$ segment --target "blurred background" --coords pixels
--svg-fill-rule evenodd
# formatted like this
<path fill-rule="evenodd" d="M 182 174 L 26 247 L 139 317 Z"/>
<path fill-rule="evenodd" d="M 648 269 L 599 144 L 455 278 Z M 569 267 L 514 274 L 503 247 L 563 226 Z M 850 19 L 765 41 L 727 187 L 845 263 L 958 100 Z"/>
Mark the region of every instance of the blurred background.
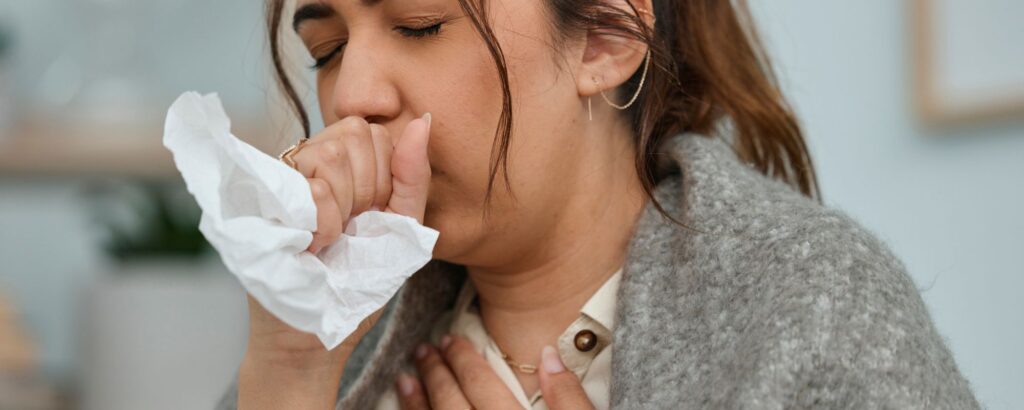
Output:
<path fill-rule="evenodd" d="M 0 409 L 174 409 L 211 407 L 232 377 L 244 351 L 246 324 L 244 293 L 196 231 L 198 212 L 160 141 L 165 110 L 182 91 L 218 92 L 233 120 L 233 133 L 274 154 L 299 135 L 270 79 L 260 0 L 0 0 Z M 985 407 L 996 409 L 1024 409 L 1024 275 L 1024 27 L 1024 3 L 1011 0 L 870 0 L 851 2 L 751 0 L 752 10 L 786 92 L 801 119 L 819 175 L 826 204 L 846 211 L 886 242 L 907 265 L 959 365 Z"/>

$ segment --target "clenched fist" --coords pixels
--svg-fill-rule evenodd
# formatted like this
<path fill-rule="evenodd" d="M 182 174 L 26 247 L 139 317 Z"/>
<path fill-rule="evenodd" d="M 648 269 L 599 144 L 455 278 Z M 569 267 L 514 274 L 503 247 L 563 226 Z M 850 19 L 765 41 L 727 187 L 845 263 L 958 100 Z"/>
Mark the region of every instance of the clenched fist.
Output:
<path fill-rule="evenodd" d="M 378 124 L 370 124 L 360 117 L 347 117 L 329 126 L 313 137 L 293 157 L 297 168 L 308 180 L 318 210 L 317 231 L 309 250 L 315 253 L 339 238 L 350 218 L 370 209 L 382 210 L 412 217 L 422 224 L 431 175 L 427 152 L 430 123 L 430 113 L 411 121 L 397 140 L 393 140 L 385 127 Z"/>

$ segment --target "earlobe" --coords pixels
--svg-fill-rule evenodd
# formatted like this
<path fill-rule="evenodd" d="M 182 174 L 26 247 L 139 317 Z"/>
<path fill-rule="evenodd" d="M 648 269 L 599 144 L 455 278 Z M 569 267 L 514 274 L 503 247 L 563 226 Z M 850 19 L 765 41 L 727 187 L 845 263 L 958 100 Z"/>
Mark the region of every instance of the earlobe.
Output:
<path fill-rule="evenodd" d="M 641 40 L 625 37 L 620 34 L 609 34 L 593 30 L 587 33 L 580 67 L 577 77 L 577 85 L 580 96 L 589 97 L 604 93 L 615 94 L 610 92 L 627 81 L 639 70 L 647 70 L 650 63 L 650 51 L 648 45 Z M 653 25 L 654 17 L 641 7 L 641 16 L 649 16 L 649 24 Z M 615 98 L 604 97 L 606 101 L 617 108 L 624 106 L 628 107 L 629 102 L 621 105 L 608 101 Z"/>

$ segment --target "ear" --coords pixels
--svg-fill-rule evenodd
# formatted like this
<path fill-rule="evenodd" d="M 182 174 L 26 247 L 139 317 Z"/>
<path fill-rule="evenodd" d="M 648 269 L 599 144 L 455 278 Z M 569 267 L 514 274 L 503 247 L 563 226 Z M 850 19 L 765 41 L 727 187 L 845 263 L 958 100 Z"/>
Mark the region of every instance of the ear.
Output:
<path fill-rule="evenodd" d="M 584 97 L 594 96 L 603 91 L 611 98 L 616 95 L 613 90 L 627 81 L 644 63 L 649 47 L 641 41 L 600 31 L 591 30 L 587 33 L 585 48 L 576 78 L 579 94 Z M 651 7 L 651 0 L 610 0 L 609 3 L 632 15 L 633 10 L 626 2 L 631 1 L 634 7 L 640 11 L 639 15 L 649 26 L 653 25 L 653 11 Z"/>

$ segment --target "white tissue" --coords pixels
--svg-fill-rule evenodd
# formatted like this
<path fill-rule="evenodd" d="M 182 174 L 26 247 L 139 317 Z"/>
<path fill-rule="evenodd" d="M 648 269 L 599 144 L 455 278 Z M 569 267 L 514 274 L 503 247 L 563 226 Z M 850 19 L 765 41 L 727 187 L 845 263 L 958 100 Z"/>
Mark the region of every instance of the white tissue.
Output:
<path fill-rule="evenodd" d="M 341 238 L 315 255 L 305 250 L 310 244 L 316 227 L 316 209 L 307 180 L 296 170 L 240 140 L 230 133 L 230 123 L 216 94 L 202 96 L 195 92 L 187 92 L 179 97 L 168 110 L 163 143 L 172 153 L 189 191 L 203 210 L 199 229 L 218 252 L 228 269 L 237 276 L 244 288 L 270 312 L 294 328 L 317 335 L 327 349 L 333 349 L 355 330 L 360 322 L 385 304 L 397 291 L 407 278 L 429 262 L 439 233 L 418 223 L 414 218 L 387 212 L 367 211 L 350 220 Z"/>

